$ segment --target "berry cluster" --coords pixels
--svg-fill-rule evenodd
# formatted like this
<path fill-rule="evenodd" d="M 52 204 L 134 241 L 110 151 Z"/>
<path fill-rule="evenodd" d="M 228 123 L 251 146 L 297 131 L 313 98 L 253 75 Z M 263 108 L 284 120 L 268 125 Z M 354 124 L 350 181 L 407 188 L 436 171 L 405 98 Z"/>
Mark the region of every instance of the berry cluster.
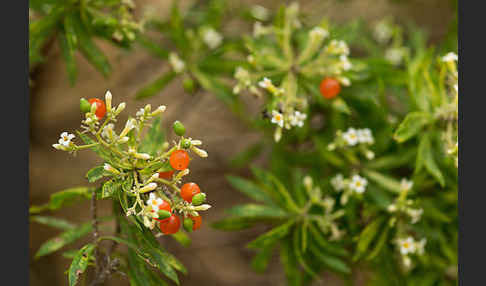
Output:
<path fill-rule="evenodd" d="M 56 149 L 74 153 L 79 150 L 91 148 L 99 154 L 105 161 L 103 166 L 96 167 L 89 171 L 87 175 L 89 182 L 94 181 L 103 177 L 111 177 L 108 181 L 104 183 L 100 191 L 101 198 L 107 198 L 111 197 L 119 200 L 127 216 L 133 215 L 148 228 L 153 229 L 158 225 L 162 234 L 173 234 L 179 231 L 181 224 L 180 214 L 183 218 L 183 228 L 189 232 L 199 229 L 202 223 L 202 219 L 199 213 L 211 207 L 207 204 L 203 204 L 206 199 L 206 194 L 201 192 L 200 187 L 194 182 L 186 183 L 179 188 L 182 178 L 189 174 L 190 152 L 202 157 L 207 157 L 207 152 L 197 147 L 203 143 L 199 140 L 183 137 L 186 131 L 184 125 L 177 120 L 173 125 L 173 132 L 181 138 L 169 150 L 169 143 L 160 139 L 159 123 L 158 119 L 150 125 L 149 121 L 166 110 L 166 106 L 161 106 L 152 112 L 150 104 L 136 112 L 136 118 L 129 118 L 119 134 L 115 131 L 116 118 L 125 107 L 125 103 L 121 103 L 116 109 L 111 106 L 112 96 L 109 90 L 105 96 L 105 101 L 96 98 L 80 99 L 80 109 L 85 115 L 82 127 L 85 131 L 77 133 L 87 145 L 77 145 L 72 141 L 76 136 L 66 132 L 62 133 L 58 143 L 52 146 Z M 152 126 L 146 139 L 142 139 L 142 132 L 145 126 Z M 84 133 L 90 133 L 94 138 L 89 137 Z"/>

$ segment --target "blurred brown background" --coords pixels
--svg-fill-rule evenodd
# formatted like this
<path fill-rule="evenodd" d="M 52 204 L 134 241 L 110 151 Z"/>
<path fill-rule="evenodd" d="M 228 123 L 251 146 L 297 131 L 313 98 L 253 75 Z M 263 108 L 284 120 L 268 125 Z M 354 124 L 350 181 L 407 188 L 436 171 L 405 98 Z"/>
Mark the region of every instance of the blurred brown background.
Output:
<path fill-rule="evenodd" d="M 264 231 L 264 227 L 238 232 L 222 232 L 210 228 L 208 224 L 222 217 L 225 208 L 248 200 L 237 192 L 231 189 L 224 178 L 228 171 L 228 159 L 259 139 L 259 134 L 248 129 L 219 101 L 213 95 L 201 93 L 194 96 L 184 93 L 179 81 L 174 82 L 161 94 L 144 101 L 134 101 L 134 93 L 169 67 L 137 46 L 131 54 L 114 48 L 103 42 L 99 42 L 100 47 L 106 52 L 113 67 L 113 74 L 107 80 L 82 58 L 78 56 L 79 72 L 78 81 L 74 87 L 69 86 L 62 57 L 56 43 L 48 52 L 48 61 L 38 68 L 32 76 L 34 83 L 30 93 L 30 204 L 41 204 L 46 202 L 50 194 L 69 187 L 86 185 L 85 172 L 101 161 L 89 151 L 80 152 L 76 158 L 64 152 L 56 151 L 51 147 L 62 131 L 74 131 L 80 125 L 79 97 L 102 97 L 108 88 L 113 94 L 115 104 L 124 101 L 129 104 L 124 114 L 132 114 L 147 103 L 151 103 L 153 107 L 163 104 L 169 106 L 162 120 L 167 128 L 176 119 L 183 121 L 191 137 L 203 140 L 205 149 L 210 153 L 207 159 L 198 159 L 191 163 L 191 173 L 188 179 L 197 182 L 208 195 L 209 203 L 214 207 L 205 213 L 203 228 L 190 235 L 193 240 L 191 246 L 184 248 L 171 238 L 161 239 L 161 243 L 179 258 L 189 270 L 189 275 L 181 277 L 183 285 L 284 285 L 284 278 L 276 256 L 265 275 L 257 274 L 251 270 L 249 265 L 253 252 L 244 248 L 245 243 Z M 429 32 L 432 40 L 441 39 L 447 31 L 453 11 L 449 0 L 325 0 L 300 1 L 301 9 L 315 16 L 326 16 L 338 23 L 361 17 L 371 22 L 392 14 L 398 21 L 411 20 Z M 59 254 L 55 254 L 30 262 L 30 280 L 32 286 L 54 286 L 67 284 L 67 277 L 64 272 L 69 266 L 70 261 Z M 32 222 L 30 226 L 30 252 L 31 258 L 43 242 L 57 234 L 56 230 Z M 77 222 L 83 222 L 89 220 L 89 203 L 85 202 L 51 214 Z M 165 16 L 171 1 L 153 0 L 136 1 L 138 14 L 144 5 L 151 5 L 159 16 Z M 282 1 L 246 1 L 274 9 Z M 113 277 L 107 285 L 129 285 L 126 279 Z M 342 285 L 336 278 L 325 276 L 325 285 Z M 110 213 L 111 205 L 101 203 L 101 215 Z M 359 285 L 364 279 L 363 275 L 356 275 L 354 284 Z M 249 104 L 255 106 L 259 104 L 250 99 Z M 180 1 L 183 7 L 191 1 Z M 235 173 L 249 175 L 243 170 Z M 89 238 L 74 245 L 79 246 Z"/>

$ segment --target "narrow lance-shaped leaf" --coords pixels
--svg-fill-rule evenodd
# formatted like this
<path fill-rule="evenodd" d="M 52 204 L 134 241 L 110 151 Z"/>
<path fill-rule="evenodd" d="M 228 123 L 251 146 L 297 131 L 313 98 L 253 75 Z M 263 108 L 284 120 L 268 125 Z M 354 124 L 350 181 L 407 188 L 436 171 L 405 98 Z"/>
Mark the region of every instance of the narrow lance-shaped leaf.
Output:
<path fill-rule="evenodd" d="M 419 172 L 424 165 L 426 170 L 437 180 L 442 187 L 445 186 L 445 181 L 444 177 L 437 164 L 434 158 L 434 156 L 429 133 L 425 133 L 421 138 L 420 143 L 418 149 L 418 153 L 416 167 L 416 172 Z"/>
<path fill-rule="evenodd" d="M 432 119 L 429 113 L 423 112 L 410 112 L 398 127 L 394 134 L 394 138 L 400 143 L 403 143 L 417 134 L 422 130 L 424 126 L 428 124 Z"/>
<path fill-rule="evenodd" d="M 33 214 L 39 213 L 45 210 L 56 210 L 61 208 L 61 207 L 70 205 L 75 202 L 81 199 L 89 199 L 93 190 L 87 187 L 74 187 L 76 188 L 71 188 L 55 193 L 50 196 L 50 201 L 46 204 L 39 206 L 31 206 L 29 210 L 30 213 Z"/>
<path fill-rule="evenodd" d="M 291 228 L 294 224 L 296 220 L 291 220 L 281 225 L 276 227 L 269 231 L 261 235 L 247 245 L 250 248 L 262 248 L 284 237 L 289 233 Z"/>
<path fill-rule="evenodd" d="M 96 246 L 92 244 L 87 244 L 81 248 L 75 256 L 69 268 L 68 274 L 69 286 L 73 286 L 77 284 L 79 277 L 86 269 L 88 265 L 89 260 Z"/>
<path fill-rule="evenodd" d="M 155 95 L 159 93 L 175 78 L 177 74 L 173 71 L 172 70 L 167 72 L 137 92 L 136 96 L 136 99 L 143 99 L 154 96 Z"/>
<path fill-rule="evenodd" d="M 39 223 L 47 225 L 52 227 L 61 229 L 66 230 L 73 229 L 77 226 L 63 219 L 55 218 L 56 217 L 42 216 L 36 215 L 30 217 L 30 220 Z"/>
<path fill-rule="evenodd" d="M 58 236 L 51 239 L 41 245 L 35 256 L 36 259 L 40 257 L 54 252 L 86 235 L 92 230 L 92 223 L 85 223 L 78 227 L 67 231 Z"/>

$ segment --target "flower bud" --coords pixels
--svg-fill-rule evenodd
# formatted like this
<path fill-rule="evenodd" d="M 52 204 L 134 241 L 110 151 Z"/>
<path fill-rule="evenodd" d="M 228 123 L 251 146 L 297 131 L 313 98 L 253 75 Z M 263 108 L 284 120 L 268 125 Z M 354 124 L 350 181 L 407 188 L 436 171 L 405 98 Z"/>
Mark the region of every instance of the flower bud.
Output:
<path fill-rule="evenodd" d="M 153 111 L 151 115 L 154 116 L 155 116 L 165 111 L 166 110 L 166 106 L 164 105 L 159 106 L 154 112 Z"/>
<path fill-rule="evenodd" d="M 119 104 L 115 112 L 115 115 L 119 115 L 125 108 L 126 107 L 126 103 L 124 102 L 123 102 Z"/>
<path fill-rule="evenodd" d="M 105 101 L 106 109 L 108 113 L 111 112 L 112 108 L 112 95 L 110 91 L 108 90 L 105 94 Z"/>
<path fill-rule="evenodd" d="M 185 217 L 183 222 L 183 226 L 186 231 L 188 232 L 192 232 L 193 230 L 194 223 L 192 219 L 188 217 Z"/>
<path fill-rule="evenodd" d="M 205 150 L 197 148 L 198 147 L 192 146 L 191 147 L 191 151 L 192 151 L 198 155 L 199 156 L 203 158 L 204 158 L 208 157 L 208 153 Z"/>
<path fill-rule="evenodd" d="M 109 164 L 107 163 L 105 163 L 104 166 L 104 170 L 111 173 L 116 174 L 120 174 L 120 172 Z"/>
<path fill-rule="evenodd" d="M 134 156 L 135 158 L 144 160 L 148 160 L 152 157 L 149 154 L 145 153 L 135 153 Z"/>
<path fill-rule="evenodd" d="M 94 114 L 96 112 L 97 106 L 96 102 L 92 104 L 91 104 L 90 108 L 90 112 Z"/>
<path fill-rule="evenodd" d="M 91 108 L 91 106 L 89 102 L 85 98 L 81 98 L 80 101 L 80 108 L 81 112 L 85 113 L 90 112 Z"/>
<path fill-rule="evenodd" d="M 195 205 L 194 210 L 199 211 L 204 211 L 209 209 L 210 207 L 211 209 L 211 205 L 207 204 L 201 204 L 203 205 L 196 206 Z"/>
<path fill-rule="evenodd" d="M 170 217 L 171 215 L 171 213 L 169 211 L 165 210 L 159 210 L 158 213 L 158 218 L 161 219 L 165 219 Z"/>
<path fill-rule="evenodd" d="M 128 133 L 129 132 L 134 128 L 135 128 L 135 123 L 136 123 L 135 119 L 131 118 L 132 119 L 127 120 L 125 127 L 122 131 L 120 135 L 120 137 L 125 137 Z"/>
<path fill-rule="evenodd" d="M 173 129 L 175 133 L 179 136 L 183 136 L 185 133 L 185 128 L 183 124 L 179 121 L 175 121 L 173 125 Z"/>
<path fill-rule="evenodd" d="M 138 191 L 140 192 L 138 193 L 144 193 L 152 191 L 157 188 L 157 184 L 153 182 L 151 183 L 150 183 L 146 185 Z"/>
<path fill-rule="evenodd" d="M 199 194 L 194 195 L 192 199 L 192 204 L 195 206 L 201 205 L 204 201 L 205 203 L 206 198 L 206 194 L 204 193 L 197 193 Z"/>
<path fill-rule="evenodd" d="M 129 137 L 125 136 L 121 138 L 117 141 L 120 145 L 121 144 L 125 143 L 129 141 Z"/>

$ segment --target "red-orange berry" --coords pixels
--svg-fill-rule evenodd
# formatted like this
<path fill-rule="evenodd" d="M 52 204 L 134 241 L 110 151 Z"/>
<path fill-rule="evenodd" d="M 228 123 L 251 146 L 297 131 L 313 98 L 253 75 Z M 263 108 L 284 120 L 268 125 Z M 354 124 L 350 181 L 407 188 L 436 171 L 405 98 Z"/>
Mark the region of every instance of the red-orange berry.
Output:
<path fill-rule="evenodd" d="M 323 97 L 327 99 L 331 99 L 337 96 L 339 93 L 341 89 L 340 83 L 335 79 L 333 78 L 324 78 L 320 84 L 320 91 Z"/>
<path fill-rule="evenodd" d="M 174 170 L 170 170 L 172 171 L 160 172 L 158 174 L 159 178 L 166 179 L 172 179 L 172 177 L 175 171 Z"/>
<path fill-rule="evenodd" d="M 201 224 L 202 224 L 202 220 L 201 216 L 189 216 L 193 222 L 193 231 L 194 231 L 200 228 Z"/>
<path fill-rule="evenodd" d="M 173 169 L 178 170 L 183 170 L 187 168 L 189 164 L 190 159 L 188 154 L 186 151 L 182 150 L 176 150 L 170 155 L 169 162 Z"/>
<path fill-rule="evenodd" d="M 181 224 L 180 219 L 177 215 L 173 214 L 172 215 L 172 216 L 166 219 L 160 221 L 160 228 L 162 233 L 167 234 L 172 234 L 177 233 L 179 229 Z"/>
<path fill-rule="evenodd" d="M 181 192 L 180 194 L 183 199 L 191 204 L 193 196 L 199 193 L 200 193 L 200 189 L 198 185 L 192 182 L 184 184 L 181 188 Z"/>
<path fill-rule="evenodd" d="M 104 102 L 104 101 L 101 100 L 96 98 L 90 98 L 92 99 L 88 99 L 89 104 L 92 105 L 94 104 L 92 103 L 96 103 L 96 109 L 95 114 L 100 121 L 105 115 L 106 113 L 106 106 Z"/>

